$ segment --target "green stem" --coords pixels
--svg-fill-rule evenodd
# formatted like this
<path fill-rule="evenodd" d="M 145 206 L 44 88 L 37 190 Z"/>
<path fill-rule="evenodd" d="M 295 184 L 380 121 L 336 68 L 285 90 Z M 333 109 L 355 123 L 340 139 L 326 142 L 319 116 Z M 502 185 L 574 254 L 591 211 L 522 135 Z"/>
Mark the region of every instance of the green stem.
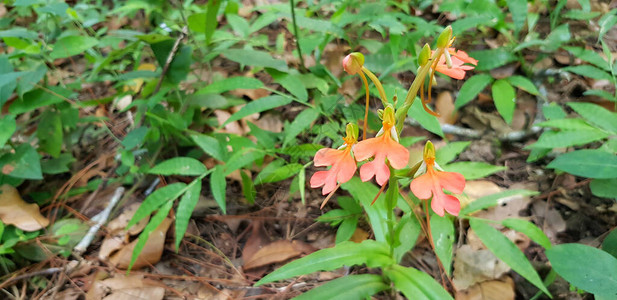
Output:
<path fill-rule="evenodd" d="M 391 175 L 388 184 L 388 189 L 386 192 L 386 200 L 387 220 L 388 232 L 387 236 L 390 247 L 390 254 L 393 255 L 395 246 L 395 233 L 394 226 L 395 222 L 394 209 L 396 205 L 397 197 L 399 193 L 399 189 L 397 180 L 393 174 L 392 176 L 394 170 L 390 167 Z"/>
<path fill-rule="evenodd" d="M 383 107 L 385 108 L 387 106 L 388 100 L 384 89 L 381 83 L 377 77 L 369 70 L 363 66 L 362 70 L 371 80 L 375 85 L 379 92 Z M 367 90 L 367 95 L 368 93 L 368 88 Z"/>
<path fill-rule="evenodd" d="M 294 0 L 290 0 L 290 4 L 294 34 L 297 49 L 301 67 L 302 70 L 306 70 L 305 64 L 303 58 L 301 49 L 299 41 L 299 38 L 297 25 L 295 13 L 295 5 Z"/>
<path fill-rule="evenodd" d="M 406 96 L 403 106 L 399 108 L 396 112 L 396 129 L 398 134 L 402 131 L 403 125 L 409 109 L 410 109 L 417 95 L 420 88 L 424 83 L 434 61 L 438 60 L 444 52 L 444 48 L 438 48 L 433 55 L 424 66 L 421 67 L 410 88 Z"/>

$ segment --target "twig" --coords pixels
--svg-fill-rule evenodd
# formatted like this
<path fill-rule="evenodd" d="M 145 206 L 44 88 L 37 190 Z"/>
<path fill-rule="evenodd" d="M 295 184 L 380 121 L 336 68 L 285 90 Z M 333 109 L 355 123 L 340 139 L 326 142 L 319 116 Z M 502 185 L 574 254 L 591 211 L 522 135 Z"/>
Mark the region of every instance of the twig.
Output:
<path fill-rule="evenodd" d="M 101 212 L 92 218 L 92 221 L 96 222 L 89 230 L 80 242 L 74 247 L 74 251 L 80 256 L 88 247 L 92 242 L 96 234 L 100 228 L 108 219 L 112 209 L 118 202 L 122 196 L 124 192 L 124 187 L 120 186 L 115 191 L 106 208 Z"/>
<path fill-rule="evenodd" d="M 185 38 L 188 33 L 188 27 L 184 26 L 182 29 L 180 34 L 176 40 L 171 50 L 168 55 L 167 59 L 164 66 L 160 77 L 156 87 L 154 91 L 154 94 L 158 92 L 160 88 L 164 78 L 177 52 L 179 48 L 180 43 L 183 38 Z"/>
<path fill-rule="evenodd" d="M 294 0 L 290 0 L 290 4 L 294 34 L 296 46 L 302 70 L 306 70 L 306 69 L 301 49 L 299 41 L 299 38 L 297 25 L 295 13 L 295 4 Z"/>

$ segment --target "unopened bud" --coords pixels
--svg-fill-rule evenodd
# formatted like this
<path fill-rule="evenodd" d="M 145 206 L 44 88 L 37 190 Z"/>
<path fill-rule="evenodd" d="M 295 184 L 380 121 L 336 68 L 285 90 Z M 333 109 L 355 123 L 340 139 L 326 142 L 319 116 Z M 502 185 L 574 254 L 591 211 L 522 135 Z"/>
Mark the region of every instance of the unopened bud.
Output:
<path fill-rule="evenodd" d="M 344 69 L 348 74 L 353 75 L 357 73 L 361 72 L 364 62 L 364 57 L 362 53 L 357 52 L 353 52 L 348 55 L 344 58 L 342 63 Z"/>
<path fill-rule="evenodd" d="M 418 62 L 419 66 L 425 66 L 428 61 L 431 55 L 431 50 L 429 45 L 427 44 L 425 44 L 418 57 Z"/>
<path fill-rule="evenodd" d="M 438 38 L 437 43 L 437 47 L 440 48 L 445 48 L 449 46 L 449 43 L 452 37 L 452 28 L 451 26 L 447 26 L 442 32 Z"/>
<path fill-rule="evenodd" d="M 424 161 L 428 163 L 430 162 L 431 164 L 434 162 L 435 158 L 435 151 L 434 146 L 431 141 L 427 141 L 423 152 L 423 157 Z"/>
<path fill-rule="evenodd" d="M 349 143 L 354 143 L 357 141 L 359 134 L 359 126 L 353 123 L 348 123 L 346 127 L 346 141 Z"/>
<path fill-rule="evenodd" d="M 384 124 L 390 124 L 391 126 L 395 124 L 395 114 L 393 106 L 390 104 L 388 104 L 383 111 L 382 120 Z"/>

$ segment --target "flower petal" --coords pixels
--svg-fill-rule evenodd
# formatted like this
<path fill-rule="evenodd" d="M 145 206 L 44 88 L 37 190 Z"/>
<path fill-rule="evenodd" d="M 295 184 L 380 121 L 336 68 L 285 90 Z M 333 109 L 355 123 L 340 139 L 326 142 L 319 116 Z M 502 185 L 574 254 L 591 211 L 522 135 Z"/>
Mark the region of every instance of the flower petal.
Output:
<path fill-rule="evenodd" d="M 413 180 L 410 185 L 410 189 L 417 198 L 422 199 L 429 199 L 432 194 L 432 188 L 434 184 L 431 175 L 426 173 L 418 177 Z"/>
<path fill-rule="evenodd" d="M 317 188 L 323 186 L 327 177 L 329 171 L 319 171 L 315 173 L 314 173 L 310 180 L 310 184 L 311 188 Z"/>
<path fill-rule="evenodd" d="M 329 166 L 333 165 L 338 161 L 341 159 L 342 155 L 344 155 L 344 150 L 340 150 L 329 148 L 322 148 L 315 154 L 314 161 L 314 165 L 319 167 L 322 166 Z"/>
<path fill-rule="evenodd" d="M 393 140 L 389 140 L 388 143 L 387 149 L 384 149 L 387 151 L 386 155 L 389 161 L 391 166 L 396 169 L 401 169 L 407 166 L 409 159 L 409 151 L 405 147 Z"/>
<path fill-rule="evenodd" d="M 375 155 L 376 151 L 381 148 L 380 143 L 382 142 L 380 136 L 375 138 L 370 138 L 362 141 L 355 145 L 353 149 L 354 155 L 357 161 L 362 161 L 367 159 Z"/>
<path fill-rule="evenodd" d="M 339 183 L 344 183 L 348 181 L 352 178 L 356 171 L 357 167 L 355 159 L 350 155 L 348 155 L 342 158 L 338 164 L 338 166 L 339 170 L 337 175 L 337 179 Z"/>
<path fill-rule="evenodd" d="M 363 182 L 369 181 L 375 174 L 376 172 L 376 167 L 373 161 L 363 164 L 360 168 L 360 177 Z"/>
<path fill-rule="evenodd" d="M 465 186 L 465 179 L 463 175 L 459 173 L 451 172 L 436 172 L 435 174 L 438 180 L 441 187 L 453 193 L 458 194 L 462 193 Z"/>
<path fill-rule="evenodd" d="M 455 79 L 463 79 L 465 76 L 465 71 L 459 68 L 454 68 L 456 67 L 451 68 L 447 68 L 447 66 L 439 66 L 439 64 L 436 68 L 436 71 Z"/>
<path fill-rule="evenodd" d="M 375 165 L 376 173 L 376 180 L 379 185 L 382 186 L 387 182 L 390 176 L 390 171 L 388 167 L 383 160 L 379 162 L 378 162 L 377 158 L 376 160 L 372 162 L 377 164 Z"/>
<path fill-rule="evenodd" d="M 442 197 L 443 205 L 443 206 L 447 212 L 455 216 L 458 216 L 460 209 L 461 209 L 460 202 L 457 198 L 451 195 L 444 194 L 443 199 Z"/>
<path fill-rule="evenodd" d="M 431 207 L 434 212 L 438 215 L 443 217 L 445 213 L 444 212 L 444 201 L 443 197 L 446 196 L 443 192 L 439 193 L 435 193 L 433 197 L 431 203 Z"/>

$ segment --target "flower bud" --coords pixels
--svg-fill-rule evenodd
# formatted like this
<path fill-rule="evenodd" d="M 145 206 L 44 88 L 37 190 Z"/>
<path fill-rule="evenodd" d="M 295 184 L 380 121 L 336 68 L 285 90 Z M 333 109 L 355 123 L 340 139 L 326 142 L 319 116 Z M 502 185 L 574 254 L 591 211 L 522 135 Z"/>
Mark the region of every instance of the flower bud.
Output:
<path fill-rule="evenodd" d="M 393 106 L 390 104 L 388 104 L 385 108 L 383 112 L 382 120 L 384 124 L 390 124 L 392 127 L 395 123 L 395 114 Z"/>
<path fill-rule="evenodd" d="M 437 48 L 445 48 L 449 46 L 450 41 L 452 37 L 452 28 L 451 26 L 447 26 L 442 32 L 438 38 L 437 43 Z"/>
<path fill-rule="evenodd" d="M 362 53 L 357 52 L 353 52 L 348 55 L 344 58 L 342 63 L 344 69 L 348 74 L 353 75 L 357 73 L 361 72 L 364 62 L 364 57 Z"/>
<path fill-rule="evenodd" d="M 435 160 L 435 151 L 434 146 L 431 141 L 427 141 L 425 145 L 423 153 L 423 157 L 424 161 L 428 164 L 433 164 Z"/>
<path fill-rule="evenodd" d="M 431 55 L 431 50 L 429 45 L 427 44 L 425 44 L 418 57 L 418 62 L 419 66 L 424 66 L 428 61 Z"/>
<path fill-rule="evenodd" d="M 348 123 L 346 127 L 346 136 L 345 141 L 348 143 L 354 143 L 358 140 L 359 134 L 359 126 L 353 123 Z"/>

